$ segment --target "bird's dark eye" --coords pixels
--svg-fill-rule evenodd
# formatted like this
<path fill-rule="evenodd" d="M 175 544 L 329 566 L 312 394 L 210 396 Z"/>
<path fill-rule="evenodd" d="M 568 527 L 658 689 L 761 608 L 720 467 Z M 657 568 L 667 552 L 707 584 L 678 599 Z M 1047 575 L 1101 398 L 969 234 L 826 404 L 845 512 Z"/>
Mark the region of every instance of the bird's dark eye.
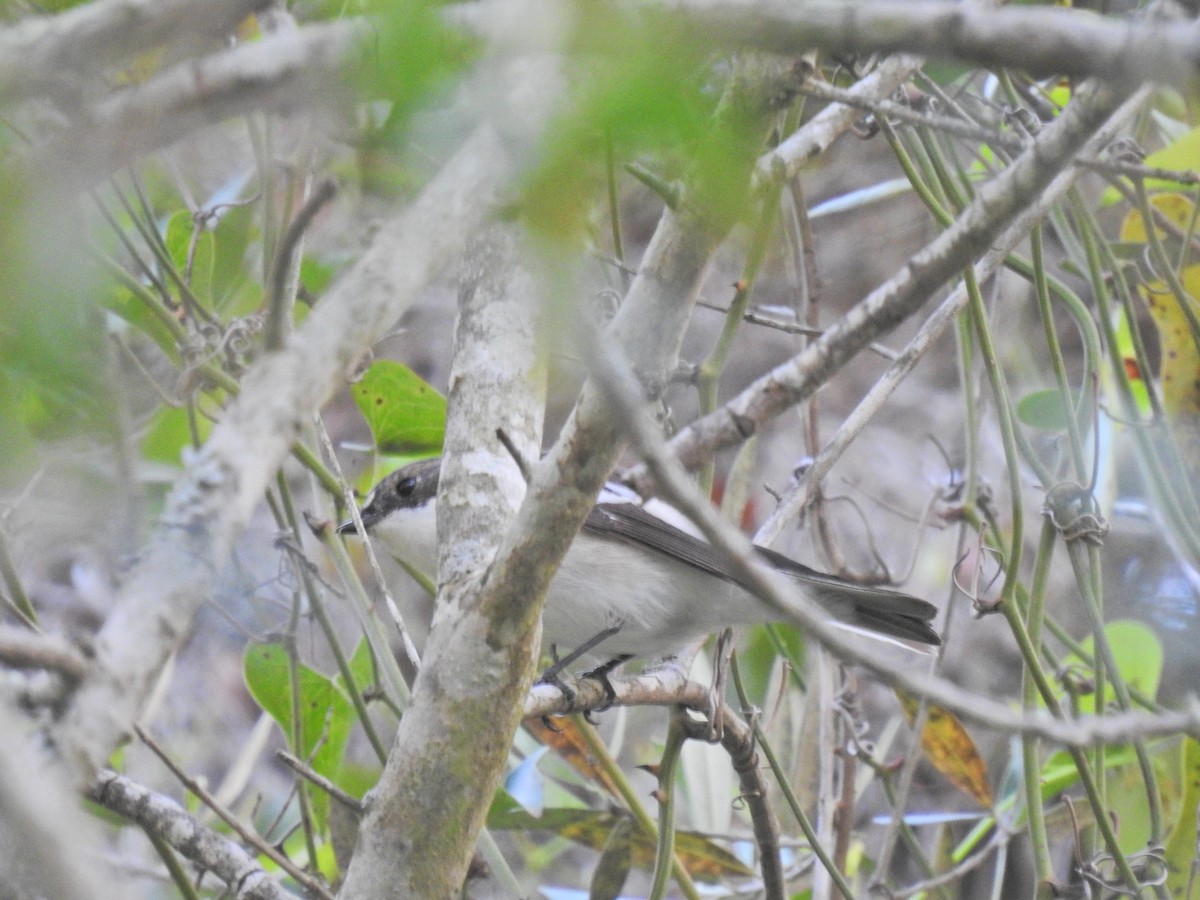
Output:
<path fill-rule="evenodd" d="M 400 480 L 396 485 L 395 490 L 396 495 L 403 498 L 410 496 L 413 492 L 416 486 L 416 479 L 411 477 Z"/>

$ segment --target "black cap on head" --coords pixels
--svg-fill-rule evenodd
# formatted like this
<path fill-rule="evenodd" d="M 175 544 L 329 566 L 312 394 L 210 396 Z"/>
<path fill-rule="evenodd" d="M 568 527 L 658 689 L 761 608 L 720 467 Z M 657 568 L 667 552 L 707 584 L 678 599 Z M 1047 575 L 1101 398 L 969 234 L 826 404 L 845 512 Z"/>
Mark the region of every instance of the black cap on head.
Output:
<path fill-rule="evenodd" d="M 420 507 L 432 501 L 436 496 L 442 458 L 435 457 L 408 464 L 382 479 L 370 493 L 360 511 L 364 526 L 368 530 L 396 509 Z M 355 530 L 353 520 L 347 520 L 337 526 L 337 534 L 352 534 Z"/>

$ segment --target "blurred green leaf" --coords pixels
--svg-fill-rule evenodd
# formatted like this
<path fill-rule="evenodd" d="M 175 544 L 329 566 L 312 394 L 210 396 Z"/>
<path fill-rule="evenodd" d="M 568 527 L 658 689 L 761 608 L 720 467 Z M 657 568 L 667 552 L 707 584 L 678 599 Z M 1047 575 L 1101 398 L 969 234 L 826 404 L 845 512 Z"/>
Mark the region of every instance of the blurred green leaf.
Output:
<path fill-rule="evenodd" d="M 791 653 L 792 658 L 803 664 L 806 652 L 804 635 L 800 629 L 783 625 L 771 625 L 748 629 L 745 648 L 738 653 L 738 663 L 747 692 L 753 701 L 761 702 L 768 696 L 768 692 L 778 686 L 779 678 L 780 653 L 772 636 L 771 631 Z"/>
<path fill-rule="evenodd" d="M 1197 810 L 1200 805 L 1200 743 L 1192 736 L 1183 739 L 1183 751 L 1181 755 L 1179 783 L 1182 787 L 1178 816 L 1165 847 L 1165 854 L 1168 871 L 1167 886 L 1169 895 L 1173 898 L 1188 896 L 1188 890 L 1192 885 L 1197 852 Z"/>
<path fill-rule="evenodd" d="M 1042 787 L 1042 797 L 1046 800 L 1050 800 L 1079 782 L 1078 771 L 1070 754 L 1065 751 L 1056 751 L 1048 757 L 1041 770 L 1039 780 Z M 1121 766 L 1137 761 L 1132 747 L 1126 746 L 1111 748 L 1106 754 L 1105 761 L 1107 767 Z"/>
<path fill-rule="evenodd" d="M 441 3 L 430 0 L 367 0 L 364 11 L 375 21 L 374 62 L 358 75 L 355 86 L 369 98 L 389 101 L 390 107 L 382 122 L 367 134 L 361 144 L 362 178 L 367 189 L 395 194 L 395 184 L 407 182 L 407 172 L 392 165 L 395 156 L 403 146 L 414 114 L 429 106 L 436 93 L 447 89 L 477 54 L 475 42 L 447 25 L 440 14 Z"/>
<path fill-rule="evenodd" d="M 230 298 L 247 280 L 257 276 L 249 270 L 248 250 L 250 243 L 259 237 L 255 210 L 251 204 L 231 208 L 223 215 L 215 229 L 211 233 L 214 241 L 211 291 L 214 307 L 222 309 Z"/>
<path fill-rule="evenodd" d="M 1064 406 L 1061 393 L 1057 390 L 1051 389 L 1031 393 L 1022 397 L 1017 406 L 1017 416 L 1019 421 L 1030 427 L 1049 432 L 1062 432 L 1067 430 L 1070 412 Z"/>
<path fill-rule="evenodd" d="M 1141 622 L 1133 620 L 1117 620 L 1106 625 L 1105 632 L 1115 658 L 1118 671 L 1130 690 L 1151 698 L 1156 697 L 1163 666 L 1163 651 L 1161 643 L 1153 630 Z M 1091 678 L 1094 670 L 1092 664 L 1072 652 L 1063 658 L 1059 666 L 1060 671 L 1082 673 L 1087 678 Z M 1079 695 L 1075 700 L 1081 714 L 1091 714 L 1097 711 L 1097 699 L 1094 693 Z M 1102 707 L 1115 703 L 1115 695 L 1110 682 L 1106 680 Z M 1088 656 L 1094 659 L 1094 640 L 1090 636 L 1081 642 L 1081 647 Z M 1059 696 L 1065 703 L 1068 699 L 1063 690 Z M 1050 776 L 1044 771 L 1043 778 Z"/>
<path fill-rule="evenodd" d="M 631 818 L 623 818 L 618 820 L 610 832 L 608 838 L 592 876 L 589 893 L 589 900 L 616 900 L 624 885 L 631 867 L 631 842 L 633 823 Z"/>
<path fill-rule="evenodd" d="M 1156 697 L 1163 666 L 1163 651 L 1161 643 L 1153 630 L 1141 622 L 1130 620 L 1117 620 L 1106 625 L 1105 631 L 1116 661 L 1117 669 L 1129 688 L 1151 698 Z M 1080 697 L 1078 701 L 1081 713 L 1088 714 L 1096 712 L 1096 697 L 1092 694 Z M 1070 653 L 1060 664 L 1063 669 L 1074 667 L 1091 670 L 1084 660 Z M 1106 690 L 1103 705 L 1111 704 L 1116 699 L 1111 686 L 1106 680 Z M 1090 655 L 1094 654 L 1094 639 L 1089 637 L 1082 642 L 1083 650 Z"/>
<path fill-rule="evenodd" d="M 396 454 L 434 452 L 441 450 L 444 434 L 446 411 L 446 399 L 402 363 L 381 359 L 373 364 L 358 383 L 352 386 L 351 393 L 370 428 L 379 452 Z"/>
<path fill-rule="evenodd" d="M 100 302 L 104 307 L 151 340 L 173 361 L 179 361 L 179 354 L 174 335 L 146 303 L 129 288 L 122 284 L 114 283 L 99 294 Z"/>
<path fill-rule="evenodd" d="M 577 234 L 603 175 L 604 140 L 611 139 L 619 159 L 632 159 L 643 153 L 669 150 L 698 152 L 720 93 L 707 79 L 707 50 L 663 19 L 654 28 L 625 16 L 610 4 L 591 4 L 581 8 L 576 32 L 589 55 L 590 71 L 548 137 L 543 158 L 525 185 L 525 213 L 534 228 L 555 239 Z M 716 171 L 724 162 L 720 141 L 713 141 L 697 162 Z"/>
<path fill-rule="evenodd" d="M 319 297 L 326 289 L 331 282 L 336 272 L 333 266 L 309 256 L 305 256 L 301 261 L 300 272 L 301 283 L 306 291 L 315 297 Z"/>
<path fill-rule="evenodd" d="M 82 252 L 88 242 L 72 209 L 50 197 L 32 194 L 28 186 L 3 181 L 0 177 L 0 273 L 0 423 L 0 459 L 9 464 L 31 451 L 38 440 L 57 440 L 80 432 L 109 437 L 113 427 L 112 387 L 106 351 L 103 314 L 88 302 L 96 290 L 94 270 Z"/>
<path fill-rule="evenodd" d="M 192 447 L 192 437 L 186 408 L 163 405 L 155 412 L 141 442 L 141 452 L 143 459 L 172 466 L 181 466 L 184 447 Z M 209 418 L 199 414 L 196 418 L 196 426 L 200 442 L 206 440 L 213 426 Z"/>
<path fill-rule="evenodd" d="M 358 688 L 362 690 L 377 682 L 375 662 L 368 641 L 363 637 L 358 643 L 352 656 L 348 661 L 348 666 Z M 334 678 L 334 682 L 341 689 L 345 689 L 344 680 L 339 672 Z"/>

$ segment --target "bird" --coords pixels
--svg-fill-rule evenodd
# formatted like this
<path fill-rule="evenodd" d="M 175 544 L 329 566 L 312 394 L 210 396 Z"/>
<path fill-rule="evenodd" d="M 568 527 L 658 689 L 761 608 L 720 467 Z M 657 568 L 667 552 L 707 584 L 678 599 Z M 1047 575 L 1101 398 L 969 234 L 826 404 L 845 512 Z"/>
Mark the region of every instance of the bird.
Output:
<path fill-rule="evenodd" d="M 594 659 L 603 672 L 631 658 L 666 659 L 694 642 L 727 627 L 790 621 L 785 612 L 758 599 L 718 552 L 694 532 L 683 514 L 662 500 L 647 500 L 617 482 L 608 482 L 550 584 L 543 614 L 543 644 L 569 654 L 566 660 Z M 842 626 L 912 648 L 929 650 L 942 642 L 931 624 L 939 610 L 927 601 L 886 588 L 862 584 L 817 571 L 768 548 L 755 547 L 760 562 L 788 576 L 812 600 Z M 437 563 L 436 498 L 442 458 L 434 457 L 405 465 L 383 478 L 369 493 L 359 512 L 366 533 L 392 557 L 412 568 L 433 576 Z M 351 536 L 357 529 L 352 519 L 338 524 L 337 533 Z"/>

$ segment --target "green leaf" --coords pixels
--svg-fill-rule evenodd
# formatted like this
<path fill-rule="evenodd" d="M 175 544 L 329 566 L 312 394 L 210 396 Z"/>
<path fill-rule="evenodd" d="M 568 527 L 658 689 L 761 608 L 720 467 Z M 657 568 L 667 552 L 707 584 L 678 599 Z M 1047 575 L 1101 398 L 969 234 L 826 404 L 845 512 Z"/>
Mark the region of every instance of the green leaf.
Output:
<path fill-rule="evenodd" d="M 791 653 L 793 660 L 803 661 L 806 653 L 805 639 L 801 629 L 780 625 L 753 628 L 748 630 L 744 648 L 738 651 L 738 663 L 748 695 L 756 702 L 761 702 L 779 682 L 780 666 L 782 659 L 770 632 L 774 631 L 775 635 Z"/>
<path fill-rule="evenodd" d="M 730 172 L 732 181 L 743 182 L 717 194 L 745 193 L 741 166 L 730 165 L 729 134 L 710 128 L 715 102 L 721 93 L 708 80 L 707 50 L 666 19 L 647 23 L 622 14 L 613 4 L 586 4 L 580 7 L 575 36 L 591 64 L 587 78 L 579 81 L 578 93 L 551 129 L 541 163 L 531 173 L 525 188 L 525 214 L 533 228 L 556 241 L 576 235 L 585 223 L 591 198 L 602 182 L 603 140 L 611 139 L 619 160 L 633 159 L 651 151 L 687 152 L 708 173 Z M 729 199 L 713 196 L 714 203 Z"/>
<path fill-rule="evenodd" d="M 359 89 L 373 99 L 382 98 L 391 104 L 387 117 L 380 127 L 363 142 L 368 158 L 378 149 L 402 147 L 413 115 L 428 105 L 431 95 L 446 90 L 477 54 L 477 42 L 445 24 L 440 11 L 441 4 L 430 0 L 370 0 L 364 5 L 376 29 L 372 37 L 375 65 L 367 67 L 357 78 Z"/>
<path fill-rule="evenodd" d="M 33 448 L 35 440 L 58 439 L 79 432 L 111 440 L 113 421 L 111 371 L 106 359 L 104 316 L 90 301 L 99 290 L 86 250 L 89 240 L 78 221 L 41 205 L 29 192 L 29 186 L 9 179 L 0 172 L 0 274 L 0 426 L 0 465 L 9 464 Z"/>
<path fill-rule="evenodd" d="M 1070 412 L 1064 405 L 1061 394 L 1058 390 L 1050 389 L 1027 394 L 1018 402 L 1017 415 L 1019 421 L 1030 427 L 1045 431 L 1059 433 L 1067 430 Z"/>
<path fill-rule="evenodd" d="M 333 265 L 316 259 L 310 256 L 306 256 L 301 259 L 300 272 L 300 281 L 306 291 L 314 296 L 319 296 L 324 293 L 337 271 Z"/>
<path fill-rule="evenodd" d="M 1134 620 L 1116 620 L 1105 626 L 1105 633 L 1112 650 L 1119 673 L 1129 688 L 1151 698 L 1156 696 L 1163 668 L 1163 648 L 1158 638 L 1149 626 Z M 1064 671 L 1074 670 L 1092 676 L 1093 664 L 1073 653 L 1063 658 L 1059 668 Z M 1095 694 L 1085 694 L 1076 699 L 1081 714 L 1092 714 L 1098 709 Z M 1102 708 L 1115 702 L 1115 695 L 1110 682 L 1106 680 Z M 1080 643 L 1083 651 L 1089 658 L 1094 659 L 1094 639 L 1090 636 Z M 1065 692 L 1061 699 L 1067 699 Z"/>
<path fill-rule="evenodd" d="M 1143 623 L 1132 620 L 1117 620 L 1106 625 L 1105 632 L 1116 661 L 1117 668 L 1130 690 L 1137 691 L 1151 698 L 1156 697 L 1163 666 L 1163 650 L 1160 641 L 1151 629 Z M 1079 698 L 1080 712 L 1090 714 L 1096 712 L 1096 699 L 1094 695 L 1086 695 Z M 1062 667 L 1091 668 L 1080 658 L 1071 653 L 1062 661 Z M 1106 680 L 1106 690 L 1103 705 L 1112 704 L 1116 696 Z M 1087 655 L 1094 655 L 1094 640 L 1090 637 L 1081 643 Z"/>
<path fill-rule="evenodd" d="M 107 291 L 100 294 L 100 301 L 104 307 L 151 340 L 174 362 L 179 361 L 179 352 L 173 335 L 154 312 L 149 309 L 144 301 L 123 285 L 114 283 Z"/>
<path fill-rule="evenodd" d="M 1056 751 L 1048 757 L 1041 770 L 1039 778 L 1043 800 L 1049 800 L 1078 783 L 1079 774 L 1071 755 L 1065 751 Z M 1106 753 L 1105 762 L 1108 768 L 1125 765 L 1136 761 L 1133 748 L 1128 746 L 1113 747 Z"/>
<path fill-rule="evenodd" d="M 403 364 L 388 360 L 381 360 L 374 363 L 360 381 L 351 388 L 352 395 L 370 428 L 379 452 L 393 454 L 434 453 L 440 451 L 444 435 L 446 411 L 446 399 Z"/>
<path fill-rule="evenodd" d="M 192 446 L 192 438 L 186 409 L 164 406 L 155 413 L 141 443 L 142 457 L 148 461 L 158 462 L 173 466 L 180 466 L 183 448 Z M 197 416 L 197 429 L 202 442 L 212 430 L 212 424 L 206 416 Z"/>
<path fill-rule="evenodd" d="M 318 773 L 338 782 L 346 744 L 355 718 L 355 710 L 349 699 L 331 678 L 300 664 L 296 673 L 299 686 L 300 746 L 292 746 L 292 751 Z M 264 711 L 277 721 L 291 744 L 293 737 L 293 710 L 289 661 L 285 648 L 279 644 L 261 644 L 248 646 L 243 661 L 244 677 L 248 690 Z M 322 825 L 328 812 L 328 797 L 320 792 L 313 792 L 313 807 Z"/>
<path fill-rule="evenodd" d="M 612 828 L 591 879 L 589 894 L 590 900 L 615 900 L 620 894 L 630 870 L 632 853 L 631 842 L 633 827 L 633 819 L 621 818 Z"/>

